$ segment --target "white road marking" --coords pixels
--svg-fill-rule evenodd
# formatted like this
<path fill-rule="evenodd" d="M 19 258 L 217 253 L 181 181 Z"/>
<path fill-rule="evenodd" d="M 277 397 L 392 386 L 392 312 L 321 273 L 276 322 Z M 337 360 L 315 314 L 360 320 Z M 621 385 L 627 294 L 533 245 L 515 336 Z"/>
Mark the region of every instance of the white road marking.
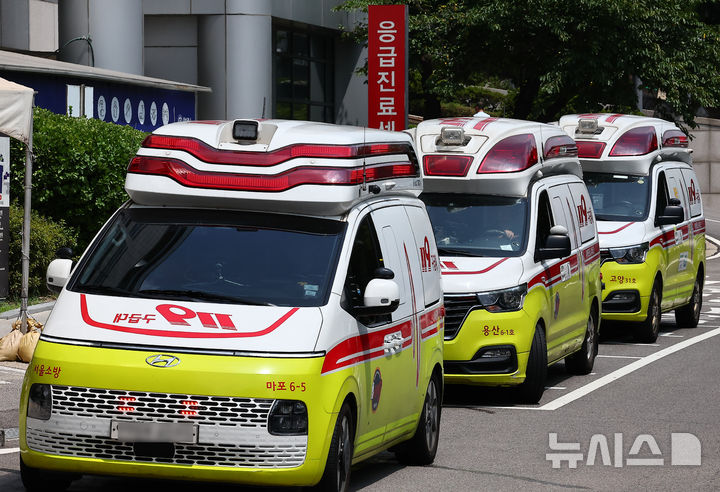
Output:
<path fill-rule="evenodd" d="M 6 384 L 4 385 L 12 384 L 14 384 L 8 381 L 0 380 L 0 385 Z"/>
<path fill-rule="evenodd" d="M 0 448 L 0 455 L 5 454 L 9 454 L 16 453 L 20 451 L 20 448 Z"/>
<path fill-rule="evenodd" d="M 682 335 L 677 335 L 669 333 L 665 333 L 667 334 L 660 334 L 659 336 L 665 337 L 678 338 L 684 338 L 684 336 Z"/>
<path fill-rule="evenodd" d="M 0 370 L 19 373 L 21 374 L 25 374 L 26 370 L 23 370 L 15 368 L 10 367 L 0 366 Z"/>
<path fill-rule="evenodd" d="M 637 356 L 633 356 L 613 355 L 598 355 L 595 357 L 604 358 L 612 358 L 631 359 L 640 359 L 643 357 Z"/>
<path fill-rule="evenodd" d="M 553 390 L 563 390 L 567 388 L 565 387 L 555 386 L 551 386 L 549 387 L 545 387 L 546 390 L 550 389 Z"/>
<path fill-rule="evenodd" d="M 540 407 L 543 410 L 555 410 L 564 406 L 594 391 L 662 358 L 710 338 L 720 335 L 720 327 L 703 334 L 684 340 L 629 364 L 586 385 L 556 399 Z"/>

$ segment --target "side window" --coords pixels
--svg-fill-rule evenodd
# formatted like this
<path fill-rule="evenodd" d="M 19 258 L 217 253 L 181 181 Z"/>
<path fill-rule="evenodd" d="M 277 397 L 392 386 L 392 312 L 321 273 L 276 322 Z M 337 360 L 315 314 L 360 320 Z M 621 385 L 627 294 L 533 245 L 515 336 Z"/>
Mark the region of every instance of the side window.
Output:
<path fill-rule="evenodd" d="M 655 216 L 656 218 L 663 214 L 665 209 L 669 202 L 669 198 L 667 185 L 664 171 L 661 171 L 658 175 L 657 183 Z"/>
<path fill-rule="evenodd" d="M 344 287 L 343 300 L 343 305 L 352 306 L 358 306 L 363 304 L 364 291 L 369 281 L 374 278 L 374 273 L 377 268 L 384 266 L 380 246 L 371 217 L 367 215 L 361 222 L 356 233 Z"/>
<path fill-rule="evenodd" d="M 690 212 L 687 201 L 686 191 L 680 170 L 678 169 L 667 169 L 666 175 L 669 195 L 671 199 L 675 198 L 680 201 L 680 204 L 684 210 L 686 218 L 690 216 Z"/>
<path fill-rule="evenodd" d="M 694 172 L 690 170 L 684 169 L 681 172 L 683 177 L 688 199 L 690 210 L 690 214 L 692 217 L 696 217 L 702 214 L 702 204 L 699 186 L 697 182 L 697 178 Z"/>
<path fill-rule="evenodd" d="M 546 243 L 547 238 L 550 234 L 550 230 L 554 224 L 552 214 L 550 202 L 547 191 L 541 191 L 538 202 L 536 238 L 536 250 L 541 247 Z"/>

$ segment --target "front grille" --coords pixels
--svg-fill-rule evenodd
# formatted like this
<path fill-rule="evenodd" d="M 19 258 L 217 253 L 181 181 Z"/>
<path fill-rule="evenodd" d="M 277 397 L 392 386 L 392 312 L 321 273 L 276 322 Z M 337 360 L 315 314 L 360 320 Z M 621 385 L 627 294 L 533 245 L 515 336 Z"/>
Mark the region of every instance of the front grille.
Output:
<path fill-rule="evenodd" d="M 266 427 L 268 414 L 274 401 L 270 399 L 262 399 L 146 392 L 62 386 L 53 385 L 52 389 L 53 409 L 54 414 L 66 416 L 111 418 L 115 420 L 164 422 L 190 422 L 204 424 L 261 428 Z M 196 415 L 184 415 L 179 412 L 188 410 L 195 411 Z M 121 407 L 134 409 L 122 411 Z M 188 406 L 187 402 L 194 402 Z"/>
<path fill-rule="evenodd" d="M 448 295 L 444 296 L 445 315 L 445 340 L 453 339 L 459 331 L 465 318 L 470 311 L 479 306 L 479 302 L 474 294 L 466 294 L 462 295 Z"/>
<path fill-rule="evenodd" d="M 266 399 L 118 390 L 52 385 L 53 406 L 50 421 L 28 418 L 26 432 L 28 447 L 35 451 L 64 456 L 125 461 L 187 465 L 237 467 L 288 468 L 304 464 L 307 447 L 307 435 L 295 436 L 272 436 L 267 429 L 268 415 L 276 399 Z M 124 442 L 111 436 L 111 423 L 117 421 L 172 423 L 189 422 L 197 426 L 197 443 L 140 443 Z"/>
<path fill-rule="evenodd" d="M 32 449 L 40 452 L 85 458 L 108 459 L 124 461 L 145 462 L 184 465 L 279 468 L 300 466 L 305 460 L 306 445 L 300 443 L 283 445 L 273 444 L 239 445 L 226 444 L 212 445 L 190 444 L 174 444 L 174 455 L 170 457 L 156 457 L 137 455 L 133 444 L 102 437 L 50 432 L 33 429 L 28 429 L 26 434 L 28 446 Z"/>

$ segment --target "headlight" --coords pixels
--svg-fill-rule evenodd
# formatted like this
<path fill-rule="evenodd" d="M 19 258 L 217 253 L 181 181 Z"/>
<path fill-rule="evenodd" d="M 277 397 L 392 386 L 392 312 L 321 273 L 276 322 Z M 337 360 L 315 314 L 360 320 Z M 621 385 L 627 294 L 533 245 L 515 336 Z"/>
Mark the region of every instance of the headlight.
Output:
<path fill-rule="evenodd" d="M 308 417 L 306 405 L 302 401 L 292 400 L 276 400 L 269 414 L 268 421 L 268 430 L 271 435 L 307 435 L 308 431 Z"/>
<path fill-rule="evenodd" d="M 621 248 L 610 248 L 609 251 L 614 260 L 619 263 L 632 264 L 644 263 L 649 246 L 647 242 L 638 245 Z"/>
<path fill-rule="evenodd" d="M 477 294 L 478 300 L 484 309 L 490 312 L 499 312 L 516 311 L 522 308 L 525 296 L 527 292 L 527 283 L 519 286 L 507 289 Z"/>
<path fill-rule="evenodd" d="M 50 385 L 35 383 L 30 388 L 28 401 L 27 416 L 33 418 L 44 420 L 50 419 L 52 410 L 52 390 Z"/>

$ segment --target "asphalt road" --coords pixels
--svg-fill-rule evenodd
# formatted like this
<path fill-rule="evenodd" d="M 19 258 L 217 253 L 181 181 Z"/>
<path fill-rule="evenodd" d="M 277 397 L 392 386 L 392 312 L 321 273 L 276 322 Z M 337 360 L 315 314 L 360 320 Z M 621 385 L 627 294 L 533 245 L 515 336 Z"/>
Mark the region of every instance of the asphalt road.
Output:
<path fill-rule="evenodd" d="M 551 367 L 547 391 L 538 405 L 516 405 L 511 390 L 449 387 L 444 403 L 440 444 L 435 464 L 427 467 L 403 467 L 387 452 L 353 468 L 352 485 L 353 490 L 609 490 L 720 490 L 720 382 L 720 365 L 720 260 L 709 260 L 701 323 L 696 329 L 677 329 L 672 315 L 664 315 L 660 336 L 656 344 L 636 344 L 622 327 L 605 330 L 594 372 L 587 376 L 567 376 L 562 362 Z M 0 429 L 9 429 L 10 439 L 0 451 L 0 492 L 22 491 L 16 449 L 17 400 L 25 364 L 0 362 Z M 170 487 L 175 491 L 196 490 L 198 485 L 110 478 L 86 477 L 72 485 L 72 491 L 141 489 Z M 720 237 L 720 214 L 708 209 L 708 233 Z M 242 488 L 213 486 L 213 490 L 238 490 Z"/>

